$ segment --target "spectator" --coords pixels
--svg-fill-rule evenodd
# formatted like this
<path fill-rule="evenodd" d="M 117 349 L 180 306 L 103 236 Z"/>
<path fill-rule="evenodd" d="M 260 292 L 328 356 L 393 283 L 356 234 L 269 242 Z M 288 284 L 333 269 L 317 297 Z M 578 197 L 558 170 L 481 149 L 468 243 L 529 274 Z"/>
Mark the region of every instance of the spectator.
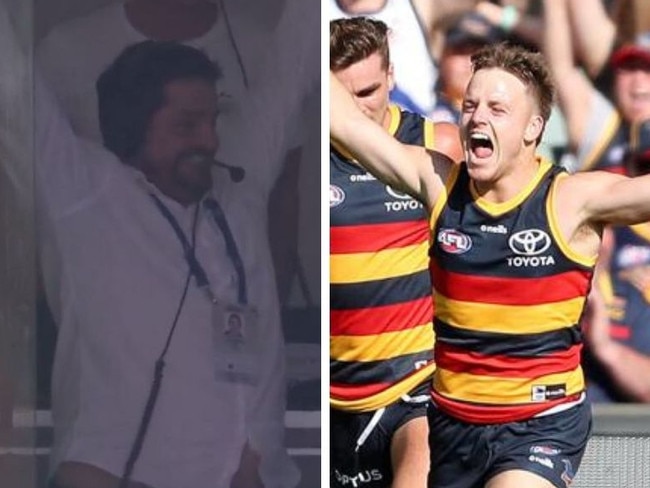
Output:
<path fill-rule="evenodd" d="M 570 0 L 568 4 L 574 51 L 577 60 L 598 89 L 609 96 L 611 92 L 612 72 L 609 62 L 613 51 L 624 44 L 634 43 L 636 38 L 639 34 L 650 30 L 650 4 L 644 0 Z"/>
<path fill-rule="evenodd" d="M 584 25 L 573 21 L 578 15 L 574 8 L 570 10 L 572 3 L 567 0 L 549 1 L 544 2 L 545 21 L 545 52 L 557 85 L 559 104 L 566 118 L 570 145 L 577 153 L 577 169 L 603 169 L 623 173 L 622 158 L 629 146 L 630 130 L 633 125 L 650 117 L 650 97 L 643 95 L 650 90 L 650 50 L 648 33 L 639 35 L 635 43 L 623 45 L 615 50 L 610 59 L 610 65 L 614 72 L 613 103 L 595 88 L 583 71 L 575 64 L 572 56 L 573 48 L 571 40 Z M 589 29 L 599 31 L 600 27 L 590 25 Z M 584 5 L 580 3 L 581 16 Z"/>

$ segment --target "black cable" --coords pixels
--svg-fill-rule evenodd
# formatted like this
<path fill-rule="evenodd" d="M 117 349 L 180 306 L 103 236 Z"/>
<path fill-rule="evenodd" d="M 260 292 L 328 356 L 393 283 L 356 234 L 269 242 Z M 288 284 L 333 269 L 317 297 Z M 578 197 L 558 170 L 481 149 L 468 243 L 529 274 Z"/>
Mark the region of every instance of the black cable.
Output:
<path fill-rule="evenodd" d="M 165 363 L 164 358 L 170 346 L 189 288 L 190 280 L 194 273 L 190 267 L 186 278 L 181 298 L 179 303 L 163 349 L 155 363 L 154 374 L 146 404 L 145 405 L 135 439 L 131 447 L 120 481 L 119 488 L 128 488 L 131 476 L 136 462 L 140 454 L 144 442 L 157 400 L 161 385 Z M 192 247 L 194 246 L 196 229 L 198 218 L 198 205 L 195 213 L 192 231 Z"/>
<path fill-rule="evenodd" d="M 176 312 L 172 326 L 168 334 L 165 346 L 161 354 L 155 363 L 154 375 L 149 394 L 141 419 L 135 439 L 133 443 L 120 480 L 119 488 L 128 488 L 130 479 L 133 469 L 141 451 L 155 406 L 162 381 L 163 373 L 163 369 L 165 365 L 164 357 L 170 345 L 172 336 L 177 324 L 184 302 L 186 298 L 192 273 L 189 272 L 186 279 L 183 293 Z"/>
<path fill-rule="evenodd" d="M 249 82 L 247 73 L 244 65 L 243 60 L 234 35 L 230 20 L 228 16 L 227 10 L 224 6 L 222 0 L 220 3 L 220 13 L 222 13 L 224 17 L 228 36 L 234 49 L 235 55 L 242 74 L 244 87 L 247 89 L 249 88 Z"/>

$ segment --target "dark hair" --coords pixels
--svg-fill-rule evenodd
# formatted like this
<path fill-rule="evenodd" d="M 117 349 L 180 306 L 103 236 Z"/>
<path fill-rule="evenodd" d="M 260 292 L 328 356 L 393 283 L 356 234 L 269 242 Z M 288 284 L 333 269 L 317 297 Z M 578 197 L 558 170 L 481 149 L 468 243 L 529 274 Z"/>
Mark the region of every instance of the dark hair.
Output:
<path fill-rule="evenodd" d="M 510 73 L 518 78 L 528 87 L 532 89 L 537 102 L 540 113 L 546 123 L 550 117 L 555 91 L 550 73 L 544 58 L 541 53 L 531 51 L 520 46 L 505 43 L 498 44 L 484 47 L 471 56 L 471 60 L 474 74 L 481 69 L 498 68 Z M 537 142 L 542 138 L 541 134 Z"/>
<path fill-rule="evenodd" d="M 346 68 L 353 64 L 365 59 L 375 53 L 379 53 L 382 59 L 382 67 L 387 70 L 390 63 L 388 41 L 388 27 L 384 22 L 364 17 L 355 17 L 351 18 L 343 18 L 330 21 L 330 70 L 335 72 Z"/>
<path fill-rule="evenodd" d="M 157 41 L 147 40 L 127 47 L 99 77 L 96 83 L 100 127 L 105 147 L 125 161 L 134 156 L 141 147 L 152 116 L 165 102 L 165 87 L 169 82 L 181 79 L 198 79 L 213 83 L 220 77 L 220 70 L 201 50 L 172 41 Z"/>

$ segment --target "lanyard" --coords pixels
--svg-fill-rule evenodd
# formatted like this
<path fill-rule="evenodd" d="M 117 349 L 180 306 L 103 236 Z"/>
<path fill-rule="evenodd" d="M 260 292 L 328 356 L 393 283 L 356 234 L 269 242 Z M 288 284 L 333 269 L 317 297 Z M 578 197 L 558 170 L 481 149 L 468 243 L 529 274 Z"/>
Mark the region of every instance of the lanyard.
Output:
<path fill-rule="evenodd" d="M 212 302 L 216 303 L 217 299 L 211 287 L 206 273 L 195 255 L 195 236 L 199 207 L 196 207 L 192 229 L 192 242 L 191 245 L 175 217 L 155 194 L 149 194 L 163 216 L 168 222 L 177 236 L 183 248 L 183 253 L 191 273 L 194 277 L 199 288 L 205 290 Z M 207 199 L 204 204 L 210 212 L 225 240 L 227 254 L 232 263 L 238 278 L 238 302 L 242 305 L 247 305 L 248 301 L 244 266 L 235 241 L 224 213 L 215 199 Z"/>
<path fill-rule="evenodd" d="M 247 305 L 248 301 L 246 277 L 243 261 L 240 254 L 236 243 L 225 215 L 221 207 L 215 199 L 211 198 L 206 198 L 204 202 L 205 207 L 209 210 L 213 218 L 223 235 L 226 245 L 227 253 L 231 260 L 238 277 L 238 302 L 243 305 Z"/>

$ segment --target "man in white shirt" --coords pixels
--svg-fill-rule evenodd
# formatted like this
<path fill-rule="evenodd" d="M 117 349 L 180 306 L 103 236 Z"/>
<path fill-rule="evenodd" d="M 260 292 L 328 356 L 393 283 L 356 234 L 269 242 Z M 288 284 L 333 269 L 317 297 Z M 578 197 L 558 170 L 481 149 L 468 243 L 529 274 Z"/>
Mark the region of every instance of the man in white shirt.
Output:
<path fill-rule="evenodd" d="M 218 82 L 218 89 L 221 94 L 218 130 L 224 143 L 217 156 L 224 160 L 238 159 L 240 165 L 249 167 L 249 180 L 259 180 L 263 197 L 279 177 L 282 165 L 289 175 L 277 183 L 276 198 L 271 207 L 272 226 L 293 220 L 287 217 L 291 209 L 302 205 L 282 197 L 296 194 L 296 189 L 288 186 L 295 180 L 291 174 L 295 166 L 281 158 L 288 150 L 300 148 L 306 138 L 296 107 L 300 108 L 305 95 L 297 85 L 306 77 L 299 72 L 305 65 L 297 51 L 305 51 L 307 35 L 318 40 L 318 3 L 308 1 L 297 3 L 292 0 L 268 0 L 262 3 L 255 0 L 125 0 L 111 2 L 82 15 L 54 25 L 39 42 L 36 51 L 37 63 L 77 134 L 101 143 L 94 83 L 103 69 L 128 45 L 148 39 L 176 40 L 201 49 L 222 67 L 222 76 Z M 277 105 L 285 122 L 278 127 L 281 140 L 272 140 L 272 145 L 283 148 L 279 157 L 243 157 L 253 131 L 258 138 L 261 123 L 272 119 L 263 115 Z M 293 248 L 296 241 L 284 232 L 284 237 L 274 242 L 278 254 L 297 261 Z M 315 48 L 309 68 L 312 77 L 319 74 L 319 48 Z M 287 141 L 285 134 L 287 124 L 299 128 L 297 137 Z M 47 18 L 48 2 L 39 6 L 40 18 Z M 280 271 L 283 265 L 279 257 L 273 256 L 276 265 Z M 252 127 L 251 132 L 242 135 L 241 126 Z M 293 155 L 300 159 L 299 151 L 292 151 Z M 284 207 L 278 211 L 274 210 L 279 204 Z M 266 92 L 262 98 L 258 92 Z"/>
<path fill-rule="evenodd" d="M 214 75 L 191 72 L 166 85 L 157 105 L 151 105 L 147 128 L 133 137 L 139 126 L 124 127 L 126 144 L 108 143 L 120 159 L 102 149 L 77 140 L 42 90 L 37 93 L 37 180 L 44 280 L 60 330 L 54 381 L 57 440 L 54 455 L 63 486 L 100 486 L 102 482 L 118 483 L 139 424 L 155 362 L 178 312 L 178 323 L 167 351 L 165 374 L 139 457 L 134 464 L 132 478 L 150 486 L 227 486 L 236 471 L 245 445 L 261 458 L 260 475 L 266 486 L 294 486 L 296 473 L 279 463 L 282 433 L 282 353 L 272 281 L 268 259 L 253 237 L 258 226 L 242 203 L 223 201 L 245 270 L 239 272 L 226 231 L 219 226 L 212 207 L 198 204 L 209 189 L 211 156 L 217 145 L 213 130 L 217 99 L 212 86 Z M 255 277 L 248 281 L 250 303 L 256 303 L 266 326 L 256 328 L 249 322 L 249 335 L 267 347 L 242 363 L 243 376 L 230 377 L 229 367 L 214 350 L 219 337 L 218 316 L 192 273 L 180 238 L 156 202 L 165 207 L 188 237 L 196 231 L 195 252 L 218 303 L 241 305 L 241 282 L 255 270 Z M 141 59 L 118 72 L 110 84 L 124 90 L 140 76 L 155 73 L 142 51 L 128 51 Z M 170 64 L 186 70 L 185 61 L 180 59 Z M 136 92 L 126 105 L 141 101 Z M 156 91 L 147 85 L 139 87 L 148 93 Z M 117 130 L 104 120 L 108 133 Z M 184 275 L 189 289 L 184 294 Z"/>
<path fill-rule="evenodd" d="M 91 476 L 88 487 L 115 486 L 125 467 L 147 398 L 155 364 L 180 308 L 179 317 L 165 359 L 164 377 L 139 456 L 130 477 L 153 488 L 176 487 L 229 486 L 242 458 L 259 462 L 257 481 L 269 488 L 295 486 L 297 477 L 282 446 L 284 400 L 281 341 L 269 251 L 259 233 L 264 230 L 264 198 L 250 191 L 261 180 L 248 173 L 241 184 L 230 180 L 226 170 L 213 182 L 221 191 L 209 191 L 208 155 L 217 147 L 211 116 L 217 101 L 204 83 L 191 81 L 190 86 L 172 88 L 160 113 L 170 108 L 169 102 L 190 120 L 160 119 L 157 111 L 140 142 L 146 149 L 135 158 L 124 153 L 118 157 L 95 145 L 77 139 L 46 92 L 39 91 L 36 98 L 37 128 L 37 183 L 41 253 L 46 286 L 61 332 L 54 375 L 56 439 L 54 466 L 67 466 L 66 476 Z M 195 254 L 217 296 L 238 305 L 242 276 L 247 277 L 249 301 L 259 310 L 257 341 L 266 345 L 254 363 L 243 361 L 260 380 L 228 381 L 229 371 L 219 373 L 214 346 L 213 307 L 189 267 L 181 240 L 153 199 L 152 194 L 167 208 L 187 237 L 196 223 Z M 254 108 L 270 108 L 256 118 L 268 120 L 272 129 L 261 131 L 254 151 L 240 151 L 236 162 L 260 155 L 259 165 L 275 166 L 286 140 L 287 114 L 264 102 L 271 88 L 264 85 L 248 103 Z M 233 263 L 232 246 L 214 218 L 214 207 L 204 205 L 202 192 L 215 193 L 228 221 L 245 268 L 242 274 Z M 299 105 L 302 81 L 291 81 L 289 96 L 275 91 L 285 109 Z M 310 43 L 296 43 L 305 30 L 283 37 L 271 53 L 280 52 L 284 42 L 302 48 Z M 22 83 L 2 94 L 4 102 L 30 84 Z M 185 142 L 176 148 L 169 143 L 187 136 Z M 177 176 L 185 179 L 181 189 L 173 182 Z M 301 2 L 289 2 L 299 14 Z M 292 23 L 281 23 L 291 33 Z M 65 483 L 79 479 L 56 478 Z M 182 299 L 186 279 L 187 295 Z"/>
<path fill-rule="evenodd" d="M 76 139 L 42 92 L 37 91 L 37 181 L 44 281 L 59 330 L 53 385 L 53 407 L 56 443 L 53 454 L 56 483 L 63 487 L 114 486 L 123 475 L 153 488 L 229 486 L 244 452 L 275 459 L 276 480 L 258 480 L 260 486 L 293 486 L 296 481 L 292 468 L 277 463 L 283 425 L 282 351 L 271 271 L 263 272 L 264 250 L 250 244 L 252 216 L 238 202 L 210 198 L 213 156 L 218 144 L 214 128 L 218 103 L 210 61 L 196 50 L 176 44 L 147 42 L 128 48 L 98 82 L 101 126 L 107 151 Z M 160 387 L 138 455 L 130 462 L 156 363 L 163 355 L 165 364 Z M 234 309 L 244 319 L 248 348 L 244 351 L 230 349 L 225 336 L 226 319 Z M 256 304 L 259 313 L 257 322 L 246 304 Z M 226 225 L 219 216 L 219 207 L 228 216 Z"/>

